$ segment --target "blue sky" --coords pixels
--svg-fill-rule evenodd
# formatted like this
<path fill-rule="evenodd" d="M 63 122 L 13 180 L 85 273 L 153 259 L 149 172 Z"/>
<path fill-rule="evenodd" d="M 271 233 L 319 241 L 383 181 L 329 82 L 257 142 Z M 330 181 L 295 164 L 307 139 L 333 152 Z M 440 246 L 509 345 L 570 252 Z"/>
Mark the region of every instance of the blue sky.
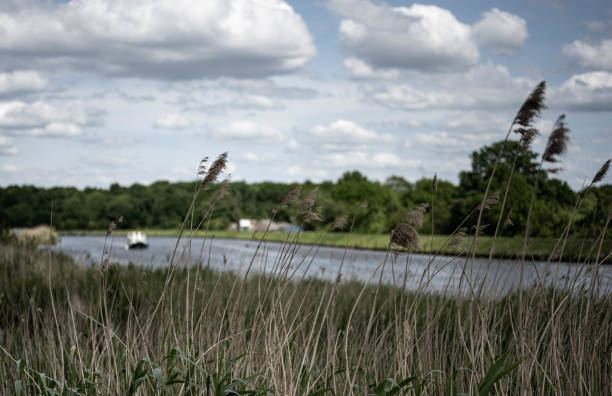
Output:
<path fill-rule="evenodd" d="M 470 168 L 469 154 L 483 145 L 502 139 L 520 104 L 539 80 L 547 80 L 547 109 L 537 123 L 543 135 L 535 142 L 535 151 L 540 151 L 557 116 L 566 114 L 572 140 L 559 177 L 577 189 L 612 153 L 612 4 L 605 1 L 524 0 L 512 2 L 490 1 L 412 3 L 407 1 L 341 0 L 290 1 L 270 0 L 138 0 L 76 0 L 66 1 L 2 0 L 0 10 L 0 185 L 21 184 L 107 187 L 110 183 L 149 183 L 158 180 L 191 180 L 202 157 L 229 151 L 232 180 L 263 181 L 334 180 L 345 171 L 356 169 L 380 181 L 393 174 L 413 180 L 434 175 L 456 183 L 459 171 Z"/>

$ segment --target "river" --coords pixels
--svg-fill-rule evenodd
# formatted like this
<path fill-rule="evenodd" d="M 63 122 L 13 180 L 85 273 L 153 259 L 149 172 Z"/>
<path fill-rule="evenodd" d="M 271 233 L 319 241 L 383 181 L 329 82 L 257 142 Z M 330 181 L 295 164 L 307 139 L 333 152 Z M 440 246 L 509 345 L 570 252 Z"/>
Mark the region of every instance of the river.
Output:
<path fill-rule="evenodd" d="M 432 260 L 427 254 L 387 254 L 383 251 L 348 249 L 331 247 L 300 245 L 290 252 L 281 243 L 267 242 L 261 245 L 256 256 L 254 256 L 258 241 L 247 240 L 194 238 L 191 244 L 191 256 L 186 239 L 180 242 L 175 261 L 179 265 L 201 265 L 224 271 L 245 272 L 252 261 L 251 272 L 270 273 L 276 270 L 275 262 L 289 262 L 286 273 L 293 274 L 293 279 L 312 277 L 335 281 L 341 265 L 342 281 L 381 282 L 412 290 L 422 289 L 431 292 L 455 293 L 461 284 L 461 290 L 482 290 L 493 295 L 503 295 L 519 286 L 521 265 L 518 261 L 497 259 L 489 264 L 487 259 L 479 258 L 467 263 L 464 257 L 439 256 Z M 592 266 L 566 263 L 552 263 L 548 266 L 543 262 L 530 262 L 524 265 L 524 286 L 528 287 L 541 282 L 562 288 L 571 287 L 578 290 L 582 285 L 590 285 L 595 271 Z M 106 240 L 107 250 L 112 262 L 153 267 L 168 266 L 176 243 L 176 238 L 164 237 L 148 237 L 149 247 L 141 250 L 126 250 L 126 237 L 113 237 Z M 52 249 L 66 253 L 83 265 L 99 265 L 105 244 L 105 236 L 62 236 Z M 599 268 L 597 278 L 599 294 L 608 294 L 612 289 L 612 266 L 604 265 Z"/>

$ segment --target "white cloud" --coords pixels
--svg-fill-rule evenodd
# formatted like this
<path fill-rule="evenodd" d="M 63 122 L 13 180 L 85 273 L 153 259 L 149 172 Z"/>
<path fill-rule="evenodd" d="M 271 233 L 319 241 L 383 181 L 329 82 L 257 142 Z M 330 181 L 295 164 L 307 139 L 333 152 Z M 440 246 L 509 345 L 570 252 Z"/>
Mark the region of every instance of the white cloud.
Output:
<path fill-rule="evenodd" d="M 558 87 L 553 87 L 549 96 L 551 101 L 556 105 L 575 110 L 594 111 L 610 111 L 612 108 L 612 73 L 604 71 L 597 71 L 574 75 Z"/>
<path fill-rule="evenodd" d="M 434 131 L 425 133 L 417 133 L 410 136 L 412 147 L 420 147 L 429 152 L 433 151 L 451 153 L 468 153 L 481 146 L 502 138 L 504 136 L 500 133 L 473 133 L 462 131 L 457 131 L 450 133 L 446 131 Z"/>
<path fill-rule="evenodd" d="M 29 70 L 23 70 L 19 71 L 15 71 L 10 73 L 0 73 L 0 96 L 39 91 L 44 90 L 48 82 L 39 73 Z"/>
<path fill-rule="evenodd" d="M 18 166 L 11 164 L 2 164 L 4 165 L 0 165 L 0 170 L 1 172 L 10 173 L 17 173 L 21 171 L 21 168 Z"/>
<path fill-rule="evenodd" d="M 283 136 L 281 132 L 275 129 L 253 121 L 245 120 L 240 121 L 234 121 L 222 126 L 215 127 L 211 132 L 211 137 L 220 140 L 237 140 L 253 142 L 271 142 L 283 140 Z"/>
<path fill-rule="evenodd" d="M 344 60 L 343 64 L 350 72 L 351 77 L 358 79 L 396 79 L 399 75 L 399 71 L 396 69 L 375 69 L 360 59 L 356 58 L 349 58 Z"/>
<path fill-rule="evenodd" d="M 15 135 L 60 136 L 72 137 L 81 135 L 83 126 L 97 125 L 102 123 L 100 111 L 84 107 L 81 103 L 71 103 L 51 104 L 41 101 L 37 101 L 33 103 L 27 103 L 19 101 L 0 102 L 0 129 L 6 133 Z"/>
<path fill-rule="evenodd" d="M 374 155 L 373 158 L 374 163 L 378 165 L 383 167 L 390 166 L 399 166 L 402 162 L 400 158 L 396 155 L 392 153 L 386 152 L 379 152 Z"/>
<path fill-rule="evenodd" d="M 245 161 L 250 162 L 258 162 L 262 160 L 257 154 L 250 152 L 246 152 L 248 153 L 241 154 L 239 158 Z"/>
<path fill-rule="evenodd" d="M 12 139 L 9 137 L 0 135 L 0 155 L 15 155 L 19 153 L 18 149 L 15 147 L 13 145 Z"/>
<path fill-rule="evenodd" d="M 463 70 L 477 63 L 479 58 L 479 52 L 471 33 L 471 27 L 458 21 L 450 11 L 436 6 L 414 4 L 410 7 L 390 7 L 384 4 L 379 5 L 366 0 L 331 0 L 328 7 L 345 18 L 341 21 L 339 29 L 341 41 L 346 50 L 375 68 L 401 68 L 428 71 Z"/>
<path fill-rule="evenodd" d="M 522 18 L 513 14 L 494 8 L 489 11 L 483 13 L 483 18 L 473 26 L 473 33 L 476 40 L 479 45 L 490 47 L 498 52 L 505 53 L 512 53 L 521 48 L 525 43 L 529 35 L 527 29 L 526 21 Z"/>
<path fill-rule="evenodd" d="M 576 58 L 579 64 L 584 67 L 592 69 L 601 70 L 612 71 L 612 39 L 604 39 L 597 45 L 592 45 L 576 39 L 574 42 L 563 47 L 563 53 L 569 57 Z"/>
<path fill-rule="evenodd" d="M 246 95 L 240 97 L 233 103 L 233 107 L 242 108 L 267 109 L 280 109 L 284 107 L 281 104 L 274 100 L 266 96 L 260 95 Z"/>
<path fill-rule="evenodd" d="M 300 16 L 286 2 L 279 0 L 150 0 L 132 1 L 108 0 L 73 0 L 66 3 L 48 3 L 30 4 L 18 9 L 8 8 L 0 12 L 0 54 L 6 67 L 55 68 L 70 67 L 80 70 L 93 71 L 108 75 L 133 76 L 166 79 L 186 79 L 226 75 L 233 76 L 258 76 L 289 72 L 300 67 L 317 52 L 307 27 Z"/>
<path fill-rule="evenodd" d="M 414 166 L 421 163 L 419 161 L 411 160 L 401 160 L 396 154 L 388 152 L 372 152 L 357 150 L 359 151 L 349 151 L 341 153 L 330 153 L 324 157 L 324 162 L 336 167 L 344 169 L 369 169 L 373 168 L 406 167 Z"/>
<path fill-rule="evenodd" d="M 441 73 L 432 77 L 424 74 L 420 74 L 411 79 L 411 83 L 397 84 L 364 88 L 364 96 L 367 100 L 391 109 L 405 110 L 446 109 L 460 109 L 503 108 L 514 106 L 519 106 L 537 83 L 529 79 L 512 77 L 505 66 L 496 65 L 489 62 L 472 68 L 465 73 Z"/>
<path fill-rule="evenodd" d="M 161 129 L 183 129 L 188 128 L 192 125 L 190 121 L 183 116 L 179 114 L 168 114 L 158 119 L 154 123 L 154 127 Z"/>
<path fill-rule="evenodd" d="M 375 131 L 364 128 L 352 121 L 339 119 L 326 126 L 324 125 L 319 125 L 313 128 L 310 133 L 316 140 L 316 144 L 327 143 L 340 143 L 340 146 L 332 146 L 335 147 L 341 147 L 347 145 L 369 143 L 389 143 L 394 140 L 393 136 L 389 134 L 380 134 Z"/>
<path fill-rule="evenodd" d="M 593 20 L 585 22 L 587 28 L 593 32 L 600 33 L 612 32 L 612 19 L 605 21 L 597 20 Z"/>

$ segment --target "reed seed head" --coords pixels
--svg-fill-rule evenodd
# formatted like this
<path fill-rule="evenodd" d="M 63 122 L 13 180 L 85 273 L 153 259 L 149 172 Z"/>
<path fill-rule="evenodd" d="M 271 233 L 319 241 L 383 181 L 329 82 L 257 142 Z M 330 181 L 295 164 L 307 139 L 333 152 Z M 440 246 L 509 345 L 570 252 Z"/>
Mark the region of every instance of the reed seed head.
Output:
<path fill-rule="evenodd" d="M 212 164 L 206 174 L 202 182 L 202 186 L 206 185 L 210 183 L 214 183 L 223 170 L 226 168 L 227 163 L 228 153 L 224 152 L 225 153 L 220 154 L 217 158 Z"/>
<path fill-rule="evenodd" d="M 520 140 L 520 144 L 523 150 L 528 150 L 537 135 L 539 135 L 539 131 L 535 128 L 530 128 L 532 127 L 526 128 L 522 127 L 514 130 L 514 132 L 521 135 Z"/>
<path fill-rule="evenodd" d="M 316 207 L 318 208 L 311 209 L 313 208 L 308 209 L 304 216 L 304 222 L 307 223 L 315 222 L 319 222 L 322 220 L 322 216 L 320 212 L 320 208 Z"/>
<path fill-rule="evenodd" d="M 421 203 L 416 206 L 416 208 L 406 213 L 402 220 L 414 226 L 421 226 L 422 224 L 424 212 L 425 212 L 429 205 L 426 203 Z"/>
<path fill-rule="evenodd" d="M 593 179 L 591 183 L 591 185 L 597 183 L 603 179 L 606 175 L 609 169 L 611 160 L 609 158 L 602 166 L 596 174 Z"/>
<path fill-rule="evenodd" d="M 567 144 L 569 140 L 569 130 L 565 124 L 565 116 L 563 113 L 556 121 L 554 125 L 553 130 L 550 135 L 545 149 L 542 155 L 542 160 L 547 162 L 554 163 L 558 162 L 557 156 L 564 154 L 567 150 Z"/>
<path fill-rule="evenodd" d="M 314 206 L 316 198 L 316 196 L 318 192 L 318 187 L 315 187 L 314 189 L 310 191 L 302 203 L 301 210 L 303 212 L 307 212 L 311 210 Z"/>
<path fill-rule="evenodd" d="M 281 207 L 284 207 L 296 201 L 299 196 L 301 192 L 301 186 L 298 186 L 289 192 L 286 197 L 285 197 L 281 203 Z"/>
<path fill-rule="evenodd" d="M 205 156 L 200 162 L 198 168 L 198 175 L 200 176 L 204 176 L 206 173 L 206 164 L 208 160 L 208 156 Z"/>
<path fill-rule="evenodd" d="M 454 234 L 449 242 L 449 247 L 454 248 L 452 249 L 456 248 L 464 242 L 466 233 L 466 228 L 462 227 L 458 232 Z"/>
<path fill-rule="evenodd" d="M 544 103 L 545 96 L 546 82 L 542 80 L 531 93 L 522 105 L 515 117 L 513 123 L 520 125 L 525 128 L 530 127 L 533 120 L 539 116 L 542 110 L 547 108 Z"/>
<path fill-rule="evenodd" d="M 413 227 L 408 224 L 404 223 L 399 223 L 393 230 L 391 234 L 391 243 L 398 246 L 410 249 L 420 249 L 419 241 L 419 237 L 417 231 Z"/>
<path fill-rule="evenodd" d="M 436 191 L 438 187 L 438 180 L 437 173 L 435 173 L 433 179 L 433 190 Z"/>
<path fill-rule="evenodd" d="M 496 191 L 484 200 L 478 207 L 478 209 L 488 209 L 499 202 L 500 198 L 499 192 Z"/>
<path fill-rule="evenodd" d="M 347 216 L 343 216 L 335 219 L 332 225 L 332 229 L 334 229 L 341 230 L 345 228 L 347 224 Z"/>
<path fill-rule="evenodd" d="M 220 200 L 224 198 L 228 190 L 231 177 L 230 173 L 222 182 L 219 187 L 218 191 L 216 193 L 214 200 Z"/>

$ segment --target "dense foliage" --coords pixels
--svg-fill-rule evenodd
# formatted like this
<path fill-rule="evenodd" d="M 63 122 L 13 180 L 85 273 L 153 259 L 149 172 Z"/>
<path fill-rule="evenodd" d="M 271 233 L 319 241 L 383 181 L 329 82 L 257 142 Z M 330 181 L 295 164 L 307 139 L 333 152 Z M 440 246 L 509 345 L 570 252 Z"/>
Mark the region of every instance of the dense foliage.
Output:
<path fill-rule="evenodd" d="M 0 222 L 3 227 L 25 227 L 51 223 L 59 229 L 104 229 L 112 219 L 124 218 L 119 228 L 174 228 L 179 226 L 191 201 L 195 186 L 194 182 L 173 183 L 159 181 L 147 186 L 138 184 L 127 187 L 114 184 L 107 189 L 89 188 L 79 190 L 75 188 L 57 187 L 48 189 L 31 186 L 10 186 L 0 189 Z M 540 169 L 536 154 L 529 150 L 522 150 L 519 142 L 507 141 L 484 147 L 472 153 L 472 170 L 459 173 L 459 185 L 439 180 L 434 195 L 434 232 L 439 233 L 451 233 L 460 225 L 468 227 L 474 224 L 474 215 L 462 225 L 463 221 L 479 204 L 497 154 L 502 149 L 503 156 L 494 178 L 491 191 L 496 191 L 503 197 L 513 161 L 516 157 L 516 169 L 512 177 L 502 221 L 503 226 L 502 235 L 517 235 L 523 232 L 533 186 L 536 176 L 539 180 L 533 219 L 533 234 L 541 236 L 557 236 L 569 220 L 578 196 L 565 182 L 550 177 Z M 367 201 L 369 207 L 356 219 L 355 228 L 358 232 L 380 233 L 390 231 L 406 213 L 420 203 L 429 204 L 419 231 L 430 233 L 433 179 L 422 179 L 412 183 L 399 176 L 391 176 L 383 183 L 370 180 L 357 171 L 345 173 L 337 182 L 328 181 L 317 184 L 308 181 L 302 184 L 302 197 L 318 186 L 317 204 L 323 219 L 322 224 L 333 221 L 336 217 L 352 213 L 361 202 Z M 270 182 L 249 184 L 239 181 L 230 183 L 228 193 L 215 205 L 212 228 L 224 229 L 241 218 L 269 218 L 271 213 L 296 185 Z M 575 219 L 578 227 L 584 235 L 592 236 L 601 230 L 606 218 L 612 198 L 612 185 L 590 187 L 584 192 L 585 199 Z M 492 210 L 486 211 L 483 223 L 490 225 L 484 229 L 485 234 L 493 234 L 499 217 L 500 203 L 492 202 Z M 203 193 L 199 205 L 204 211 L 220 185 L 215 185 Z M 276 219 L 282 221 L 296 221 L 294 208 L 279 210 Z"/>

